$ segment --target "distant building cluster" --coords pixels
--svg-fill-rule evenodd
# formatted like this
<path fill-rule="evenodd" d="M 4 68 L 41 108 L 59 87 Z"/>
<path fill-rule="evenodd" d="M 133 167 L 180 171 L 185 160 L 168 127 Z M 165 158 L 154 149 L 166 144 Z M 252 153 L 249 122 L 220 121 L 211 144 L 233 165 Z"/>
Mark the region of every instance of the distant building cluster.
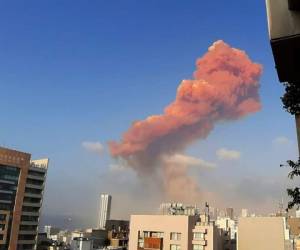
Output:
<path fill-rule="evenodd" d="M 265 217 L 251 213 L 245 207 L 238 216 L 232 207 L 221 209 L 210 207 L 207 202 L 201 207 L 180 203 L 162 203 L 159 207 L 159 212 L 151 215 L 132 215 L 130 221 L 111 219 L 112 196 L 108 194 L 100 194 L 97 228 L 70 230 L 61 229 L 51 225 L 47 225 L 38 229 L 49 159 L 31 160 L 31 155 L 13 150 L 0 147 L 0 250 L 102 250 L 106 249 L 125 250 L 300 250 L 300 210 L 295 211 L 295 216 L 290 216 L 284 211 L 282 203 L 278 212 Z"/>
<path fill-rule="evenodd" d="M 112 197 L 108 194 L 100 194 L 100 204 L 98 226 L 97 228 L 82 229 L 74 230 L 75 231 L 63 230 L 47 225 L 44 228 L 44 232 L 39 234 L 37 250 L 92 250 L 96 249 L 101 250 L 106 249 L 123 250 L 128 248 L 129 234 L 129 221 L 110 219 Z"/>

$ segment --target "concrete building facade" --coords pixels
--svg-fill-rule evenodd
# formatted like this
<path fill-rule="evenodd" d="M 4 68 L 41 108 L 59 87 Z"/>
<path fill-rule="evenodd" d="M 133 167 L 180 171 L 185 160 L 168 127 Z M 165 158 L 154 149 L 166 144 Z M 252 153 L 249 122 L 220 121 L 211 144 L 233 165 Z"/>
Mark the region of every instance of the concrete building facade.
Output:
<path fill-rule="evenodd" d="M 285 250 L 285 229 L 286 227 L 285 222 L 285 218 L 281 217 L 249 217 L 245 218 L 240 218 L 238 225 L 238 231 L 237 250 Z"/>
<path fill-rule="evenodd" d="M 111 205 L 112 198 L 111 195 L 107 194 L 101 194 L 100 199 L 100 206 L 99 219 L 99 223 L 98 227 L 102 229 L 104 229 L 106 225 L 106 221 L 110 219 Z"/>
<path fill-rule="evenodd" d="M 48 159 L 39 160 L 35 161 L 31 161 L 31 156 L 30 154 L 4 148 L 0 147 L 0 231 L 0 250 L 18 250 L 29 249 L 31 250 L 36 248 L 36 244 L 40 211 L 42 204 L 44 186 L 48 165 Z"/>
<path fill-rule="evenodd" d="M 142 250 L 146 249 L 169 250 L 222 250 L 221 239 L 221 233 L 214 224 L 202 219 L 202 223 L 198 216 L 172 215 L 131 215 L 130 224 L 129 250 Z"/>

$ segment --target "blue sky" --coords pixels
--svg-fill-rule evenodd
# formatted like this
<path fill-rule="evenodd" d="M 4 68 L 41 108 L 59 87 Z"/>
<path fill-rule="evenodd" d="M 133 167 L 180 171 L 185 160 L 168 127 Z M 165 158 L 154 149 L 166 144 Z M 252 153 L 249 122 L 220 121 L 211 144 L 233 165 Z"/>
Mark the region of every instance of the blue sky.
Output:
<path fill-rule="evenodd" d="M 199 141 L 188 149 L 189 154 L 213 162 L 217 162 L 218 170 L 208 174 L 210 184 L 203 182 L 212 190 L 219 192 L 223 187 L 216 188 L 211 183 L 225 176 L 229 182 L 237 186 L 245 178 L 262 182 L 275 206 L 284 189 L 286 170 L 279 169 L 279 164 L 288 159 L 296 159 L 296 143 L 293 118 L 282 110 L 280 99 L 283 89 L 277 78 L 269 43 L 264 2 L 259 0 L 231 1 L 171 1 L 167 0 L 131 1 L 70 1 L 4 1 L 0 3 L 0 105 L 1 109 L 0 144 L 31 153 L 36 158 L 47 156 L 51 159 L 44 208 L 44 215 L 67 214 L 82 215 L 82 211 L 89 211 L 88 221 L 95 219 L 99 192 L 109 192 L 115 195 L 114 204 L 119 207 L 126 200 L 134 199 L 131 191 L 138 185 L 132 173 L 113 176 L 118 180 L 113 185 L 108 181 L 111 177 L 109 166 L 112 162 L 106 148 L 101 156 L 87 152 L 82 146 L 83 141 L 99 141 L 104 145 L 109 140 L 118 139 L 134 120 L 142 119 L 151 114 L 160 114 L 164 107 L 174 99 L 177 87 L 181 80 L 191 78 L 197 57 L 201 56 L 214 41 L 221 39 L 233 46 L 245 50 L 253 60 L 262 64 L 264 68 L 261 84 L 262 111 L 243 120 L 219 125 L 205 141 Z M 216 150 L 226 148 L 241 152 L 241 158 L 237 161 L 222 162 L 216 158 Z M 135 210 L 128 205 L 123 212 L 115 207 L 114 214 L 118 217 L 125 217 Z M 252 202 L 264 208 L 264 203 L 254 195 Z M 288 138 L 283 143 L 273 142 L 279 137 Z M 77 199 L 84 199 L 84 203 L 79 205 Z M 135 209 L 142 212 L 143 205 Z M 268 186 L 266 179 L 274 184 Z M 249 196 L 243 192 L 239 197 Z"/>

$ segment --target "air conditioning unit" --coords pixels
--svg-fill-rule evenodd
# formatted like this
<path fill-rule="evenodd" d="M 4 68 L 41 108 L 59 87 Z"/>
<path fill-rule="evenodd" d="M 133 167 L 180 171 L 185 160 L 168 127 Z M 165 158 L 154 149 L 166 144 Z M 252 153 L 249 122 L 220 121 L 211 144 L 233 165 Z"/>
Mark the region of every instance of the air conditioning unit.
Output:
<path fill-rule="evenodd" d="M 296 83 L 300 82 L 300 5 L 299 0 L 266 0 L 268 20 L 269 35 L 275 63 L 279 79 L 281 82 L 285 82 Z"/>

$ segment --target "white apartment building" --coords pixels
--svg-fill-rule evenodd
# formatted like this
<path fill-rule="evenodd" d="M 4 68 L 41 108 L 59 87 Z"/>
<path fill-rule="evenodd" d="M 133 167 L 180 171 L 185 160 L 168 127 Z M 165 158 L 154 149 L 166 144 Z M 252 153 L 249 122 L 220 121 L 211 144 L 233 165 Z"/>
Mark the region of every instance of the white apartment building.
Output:
<path fill-rule="evenodd" d="M 227 217 L 219 217 L 215 222 L 216 226 L 217 226 L 227 232 L 228 232 L 231 240 L 235 240 L 236 239 L 237 229 L 237 225 L 236 221 L 231 219 Z"/>
<path fill-rule="evenodd" d="M 248 217 L 249 216 L 248 209 L 242 209 L 241 212 L 241 217 Z"/>

